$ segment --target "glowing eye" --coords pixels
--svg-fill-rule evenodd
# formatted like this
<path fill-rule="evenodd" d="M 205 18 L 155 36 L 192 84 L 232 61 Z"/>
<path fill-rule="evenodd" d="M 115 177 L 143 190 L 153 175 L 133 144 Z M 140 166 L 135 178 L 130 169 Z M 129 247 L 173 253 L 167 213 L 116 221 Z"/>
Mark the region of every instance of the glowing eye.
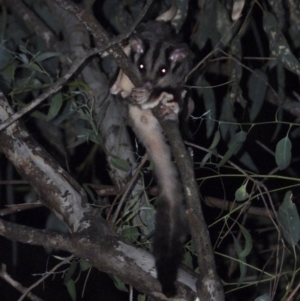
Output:
<path fill-rule="evenodd" d="M 164 67 L 162 68 L 161 68 L 159 72 L 160 76 L 165 76 L 166 75 L 168 70 L 166 70 L 168 69 Z"/>
<path fill-rule="evenodd" d="M 140 70 L 145 70 L 145 68 L 144 64 L 140 64 L 139 67 Z"/>

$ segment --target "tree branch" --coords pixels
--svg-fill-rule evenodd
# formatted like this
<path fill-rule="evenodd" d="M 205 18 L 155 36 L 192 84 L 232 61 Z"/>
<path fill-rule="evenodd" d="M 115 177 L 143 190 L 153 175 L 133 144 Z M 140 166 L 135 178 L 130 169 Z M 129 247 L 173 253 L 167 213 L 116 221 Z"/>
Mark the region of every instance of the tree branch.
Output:
<path fill-rule="evenodd" d="M 72 177 L 59 166 L 52 158 L 30 135 L 19 122 L 15 122 L 0 133 L 0 151 L 3 152 L 16 168 L 20 174 L 25 176 L 30 184 L 33 186 L 41 198 L 42 202 L 53 211 L 63 220 L 73 233 L 85 227 L 82 222 L 90 210 L 87 206 L 87 201 L 85 192 Z M 3 94 L 0 91 L 0 120 L 7 120 L 13 113 L 13 112 Z"/>
<path fill-rule="evenodd" d="M 23 287 L 20 283 L 15 280 L 7 273 L 5 264 L 2 264 L 0 272 L 0 277 L 21 293 L 25 293 L 27 290 L 27 288 Z M 43 301 L 43 300 L 32 293 L 31 292 L 27 292 L 26 294 L 29 299 L 33 301 Z"/>
<path fill-rule="evenodd" d="M 179 172 L 184 192 L 187 208 L 187 216 L 193 241 L 195 245 L 198 260 L 199 274 L 197 284 L 198 296 L 204 300 L 214 300 L 219 301 L 224 300 L 224 295 L 223 286 L 217 272 L 214 258 L 214 254 L 211 243 L 208 230 L 204 218 L 199 197 L 198 186 L 195 178 L 193 164 L 187 152 L 178 127 L 178 120 L 173 118 L 167 118 L 163 117 L 164 106 L 158 106 L 152 110 L 162 127 L 169 141 Z"/>
<path fill-rule="evenodd" d="M 150 253 L 132 246 L 126 243 L 116 235 L 111 232 L 92 233 L 88 234 L 84 233 L 79 234 L 65 235 L 55 233 L 44 230 L 38 230 L 30 227 L 18 225 L 0 219 L 0 235 L 12 240 L 16 240 L 27 244 L 40 246 L 67 251 L 82 259 L 86 260 L 93 266 L 104 272 L 114 275 L 123 281 L 133 286 L 138 290 L 159 300 L 165 300 L 164 294 L 159 293 L 160 285 L 156 277 L 154 258 Z M 180 291 L 180 296 L 186 300 L 195 300 L 195 278 L 189 274 L 181 270 L 179 275 L 181 284 L 179 285 Z"/>

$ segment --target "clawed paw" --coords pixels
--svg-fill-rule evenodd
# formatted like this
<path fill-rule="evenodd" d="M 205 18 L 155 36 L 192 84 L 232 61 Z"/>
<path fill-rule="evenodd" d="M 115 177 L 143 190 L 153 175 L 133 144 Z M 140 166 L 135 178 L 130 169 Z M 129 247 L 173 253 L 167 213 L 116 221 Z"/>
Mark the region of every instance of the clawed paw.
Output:
<path fill-rule="evenodd" d="M 141 105 L 147 102 L 150 96 L 150 91 L 144 88 L 135 88 L 132 90 L 131 97 L 132 101 L 136 104 Z"/>
<path fill-rule="evenodd" d="M 178 103 L 174 102 L 162 104 L 160 111 L 162 116 L 166 119 L 173 120 L 177 120 L 178 118 L 179 108 Z"/>
<path fill-rule="evenodd" d="M 162 111 L 162 116 L 168 116 L 169 119 L 176 119 L 179 112 L 180 111 L 178 102 L 174 101 L 174 95 L 169 93 L 163 92 L 160 96 L 162 106 L 161 113 Z"/>
<path fill-rule="evenodd" d="M 165 105 L 169 104 L 169 102 L 170 104 L 172 100 L 172 103 L 174 99 L 174 95 L 166 92 L 162 92 L 159 97 L 161 103 Z"/>

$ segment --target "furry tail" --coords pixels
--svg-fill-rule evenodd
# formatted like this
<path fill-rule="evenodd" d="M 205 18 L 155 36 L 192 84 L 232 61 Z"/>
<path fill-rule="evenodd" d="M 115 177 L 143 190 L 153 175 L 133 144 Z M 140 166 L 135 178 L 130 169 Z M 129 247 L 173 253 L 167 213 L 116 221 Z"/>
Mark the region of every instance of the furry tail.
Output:
<path fill-rule="evenodd" d="M 177 271 L 182 258 L 183 246 L 186 235 L 186 221 L 184 215 L 184 210 L 182 190 L 177 171 L 171 159 L 171 154 L 169 146 L 166 142 L 160 125 L 150 110 L 142 110 L 135 106 L 129 106 L 129 112 L 132 128 L 145 147 L 154 165 L 154 171 L 159 187 L 159 195 L 156 202 L 156 223 L 153 242 L 153 251 L 156 262 L 156 266 L 158 278 L 162 286 L 163 293 L 168 297 L 174 296 L 176 293 L 175 282 L 177 278 Z"/>
<path fill-rule="evenodd" d="M 162 292 L 168 297 L 173 297 L 176 293 L 175 283 L 179 266 L 182 258 L 184 242 L 186 235 L 186 222 L 184 218 L 184 209 L 181 183 L 179 181 L 178 174 L 173 162 L 171 160 L 171 154 L 168 145 L 164 141 L 164 157 L 156 151 L 153 155 L 154 165 L 154 169 L 157 179 L 160 193 L 156 201 L 156 223 L 153 241 L 153 251 L 156 262 L 156 266 L 158 278 L 162 286 Z"/>
<path fill-rule="evenodd" d="M 153 252 L 155 257 L 158 279 L 162 286 L 163 293 L 168 297 L 173 297 L 176 293 L 175 280 L 176 282 L 178 269 L 182 258 L 183 253 L 184 241 L 186 236 L 185 223 L 183 219 L 183 205 L 181 204 L 182 200 L 177 197 L 182 195 L 179 190 L 179 194 L 171 201 L 168 196 L 161 195 L 158 200 L 156 216 L 156 223 L 153 242 Z"/>

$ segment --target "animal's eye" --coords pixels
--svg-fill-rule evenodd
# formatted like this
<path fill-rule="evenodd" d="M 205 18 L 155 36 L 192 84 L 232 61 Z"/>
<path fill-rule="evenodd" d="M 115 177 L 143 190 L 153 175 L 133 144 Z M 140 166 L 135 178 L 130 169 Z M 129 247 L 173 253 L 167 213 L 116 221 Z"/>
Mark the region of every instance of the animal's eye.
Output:
<path fill-rule="evenodd" d="M 159 75 L 163 77 L 164 76 L 167 74 L 168 70 L 166 67 L 162 67 L 161 69 L 160 67 L 159 74 Z"/>
<path fill-rule="evenodd" d="M 144 72 L 145 70 L 145 65 L 141 63 L 140 63 L 138 67 L 140 71 L 140 72 Z"/>

